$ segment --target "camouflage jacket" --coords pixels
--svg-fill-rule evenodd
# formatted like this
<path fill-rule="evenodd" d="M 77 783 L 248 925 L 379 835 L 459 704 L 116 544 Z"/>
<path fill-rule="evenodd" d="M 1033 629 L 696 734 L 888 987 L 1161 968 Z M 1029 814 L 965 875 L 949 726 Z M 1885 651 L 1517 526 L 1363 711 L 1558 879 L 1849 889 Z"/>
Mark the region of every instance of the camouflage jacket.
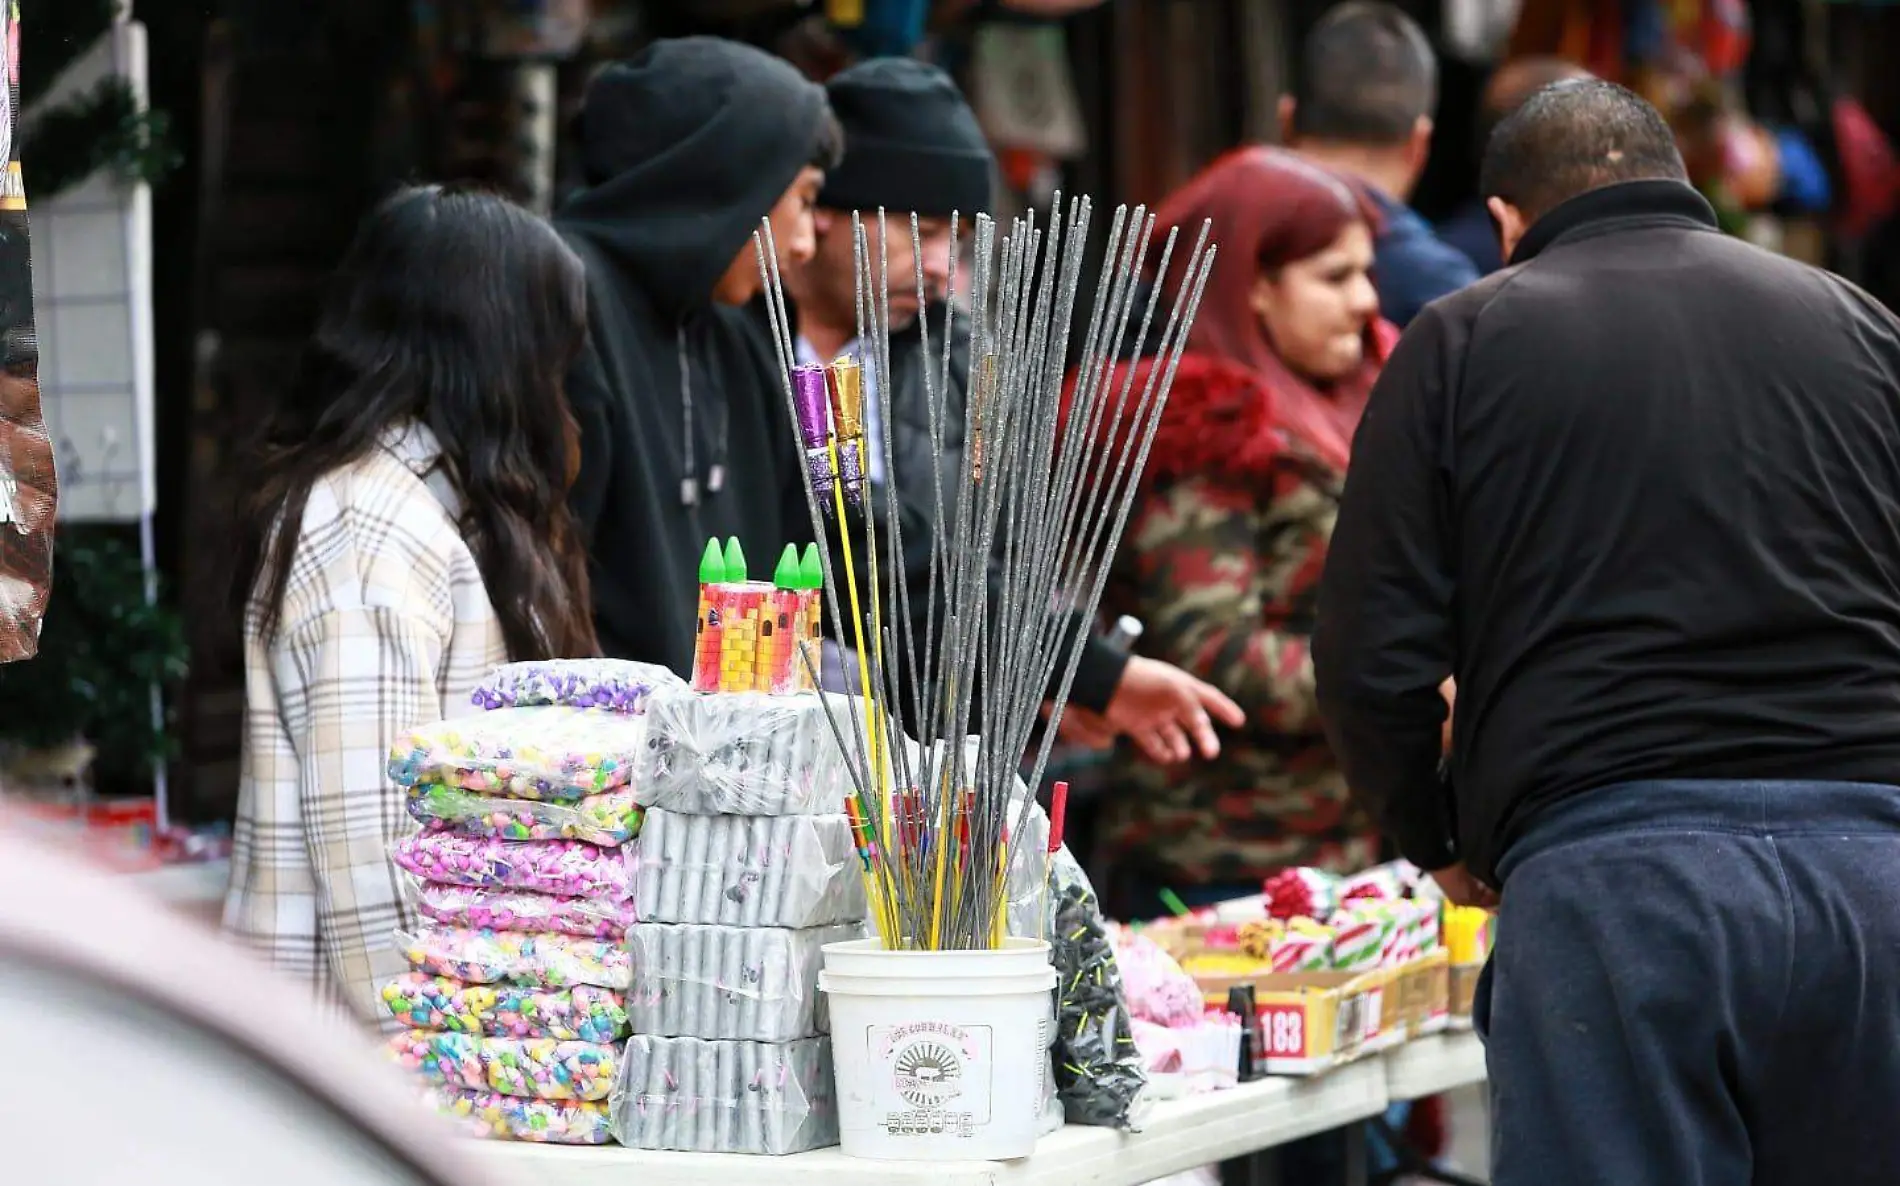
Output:
<path fill-rule="evenodd" d="M 1176 886 L 1250 880 L 1286 865 L 1359 868 L 1375 859 L 1377 840 L 1368 824 L 1349 808 L 1343 778 L 1321 729 L 1310 649 L 1319 582 L 1345 476 L 1291 438 L 1271 420 L 1272 399 L 1248 370 L 1204 356 L 1184 356 L 1104 598 L 1104 610 L 1144 621 L 1140 653 L 1178 665 L 1223 689 L 1249 713 L 1247 727 L 1227 734 L 1219 759 L 1165 769 L 1148 764 L 1126 744 L 1116 755 L 1106 825 L 1107 848 L 1119 865 Z"/>

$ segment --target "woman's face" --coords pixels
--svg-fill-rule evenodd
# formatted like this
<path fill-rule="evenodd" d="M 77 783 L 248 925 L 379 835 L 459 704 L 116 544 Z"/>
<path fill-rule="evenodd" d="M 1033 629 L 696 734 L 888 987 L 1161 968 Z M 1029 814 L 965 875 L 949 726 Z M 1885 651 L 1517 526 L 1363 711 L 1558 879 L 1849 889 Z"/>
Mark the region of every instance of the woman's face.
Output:
<path fill-rule="evenodd" d="M 1364 361 L 1364 332 L 1378 312 L 1377 296 L 1369 275 L 1373 260 L 1372 237 L 1363 222 L 1350 223 L 1332 244 L 1310 257 L 1289 263 L 1270 276 L 1263 275 L 1256 283 L 1252 303 L 1271 344 L 1289 369 L 1313 382 L 1326 383 L 1348 376 Z"/>

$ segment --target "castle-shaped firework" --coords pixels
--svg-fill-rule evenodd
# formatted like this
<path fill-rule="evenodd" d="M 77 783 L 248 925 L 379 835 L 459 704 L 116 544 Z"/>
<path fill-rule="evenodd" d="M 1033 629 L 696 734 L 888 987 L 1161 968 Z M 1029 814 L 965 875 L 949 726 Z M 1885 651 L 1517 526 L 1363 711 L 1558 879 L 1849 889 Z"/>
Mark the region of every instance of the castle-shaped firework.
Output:
<path fill-rule="evenodd" d="M 762 692 L 779 696 L 812 690 L 821 659 L 822 620 L 821 615 L 822 568 L 815 545 L 808 545 L 801 557 L 795 545 L 787 544 L 769 582 L 750 582 L 743 551 L 736 537 L 727 540 L 723 550 L 716 539 L 709 540 L 699 568 L 700 591 L 692 688 L 702 692 Z"/>

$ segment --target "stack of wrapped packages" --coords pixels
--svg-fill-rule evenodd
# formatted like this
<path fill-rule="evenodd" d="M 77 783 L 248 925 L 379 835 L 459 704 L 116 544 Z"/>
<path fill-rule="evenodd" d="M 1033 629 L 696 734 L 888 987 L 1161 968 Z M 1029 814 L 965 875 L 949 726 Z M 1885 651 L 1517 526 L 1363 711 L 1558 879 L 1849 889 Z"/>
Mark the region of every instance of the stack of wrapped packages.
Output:
<path fill-rule="evenodd" d="M 631 782 L 646 745 L 643 713 L 652 697 L 685 685 L 665 669 L 606 659 L 515 664 L 498 669 L 474 696 L 483 713 L 421 727 L 396 745 L 389 775 L 407 790 L 408 809 L 420 828 L 397 843 L 393 860 L 411 876 L 418 927 L 397 940 L 413 971 L 384 986 L 383 1001 L 400 1030 L 388 1043 L 393 1057 L 428 1081 L 438 1106 L 483 1135 L 535 1142 L 596 1145 L 609 1139 L 608 1097 L 620 1068 L 630 1019 L 628 996 L 634 977 L 624 935 L 635 918 L 632 846 L 644 818 Z"/>
<path fill-rule="evenodd" d="M 1432 882 L 1401 860 L 1345 878 L 1312 868 L 1290 868 L 1265 880 L 1262 894 L 1220 904 L 1208 917 L 1214 924 L 1202 949 L 1185 955 L 1180 964 L 1190 975 L 1247 972 L 1268 964 L 1271 972 L 1356 972 L 1405 964 L 1439 949 L 1441 901 Z"/>
<path fill-rule="evenodd" d="M 611 1105 L 613 1135 L 621 1144 L 639 1149 L 785 1155 L 838 1143 L 827 1012 L 817 985 L 824 945 L 862 937 L 867 909 L 861 867 L 845 811 L 848 777 L 819 693 L 668 691 L 649 702 L 647 747 L 632 786 L 647 814 L 631 868 L 639 919 L 626 931 L 633 978 L 626 1004 L 632 1030 Z"/>

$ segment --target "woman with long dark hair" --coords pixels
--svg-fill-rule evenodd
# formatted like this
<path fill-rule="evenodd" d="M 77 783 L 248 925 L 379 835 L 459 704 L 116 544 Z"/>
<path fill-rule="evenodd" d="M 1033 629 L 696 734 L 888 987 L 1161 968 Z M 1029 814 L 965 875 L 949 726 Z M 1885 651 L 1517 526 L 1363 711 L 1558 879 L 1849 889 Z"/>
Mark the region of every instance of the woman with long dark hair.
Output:
<path fill-rule="evenodd" d="M 243 769 L 224 928 L 277 966 L 365 1018 L 374 1017 L 377 982 L 401 970 L 391 933 L 408 919 L 388 849 L 407 821 L 400 793 L 384 774 L 390 746 L 405 729 L 468 711 L 473 686 L 501 661 L 595 654 L 586 560 L 565 500 L 578 460 L 577 432 L 561 386 L 586 332 L 583 267 L 547 224 L 499 197 L 433 186 L 399 191 L 368 217 L 331 284 L 315 333 L 249 467 L 239 525 L 247 693 Z"/>

